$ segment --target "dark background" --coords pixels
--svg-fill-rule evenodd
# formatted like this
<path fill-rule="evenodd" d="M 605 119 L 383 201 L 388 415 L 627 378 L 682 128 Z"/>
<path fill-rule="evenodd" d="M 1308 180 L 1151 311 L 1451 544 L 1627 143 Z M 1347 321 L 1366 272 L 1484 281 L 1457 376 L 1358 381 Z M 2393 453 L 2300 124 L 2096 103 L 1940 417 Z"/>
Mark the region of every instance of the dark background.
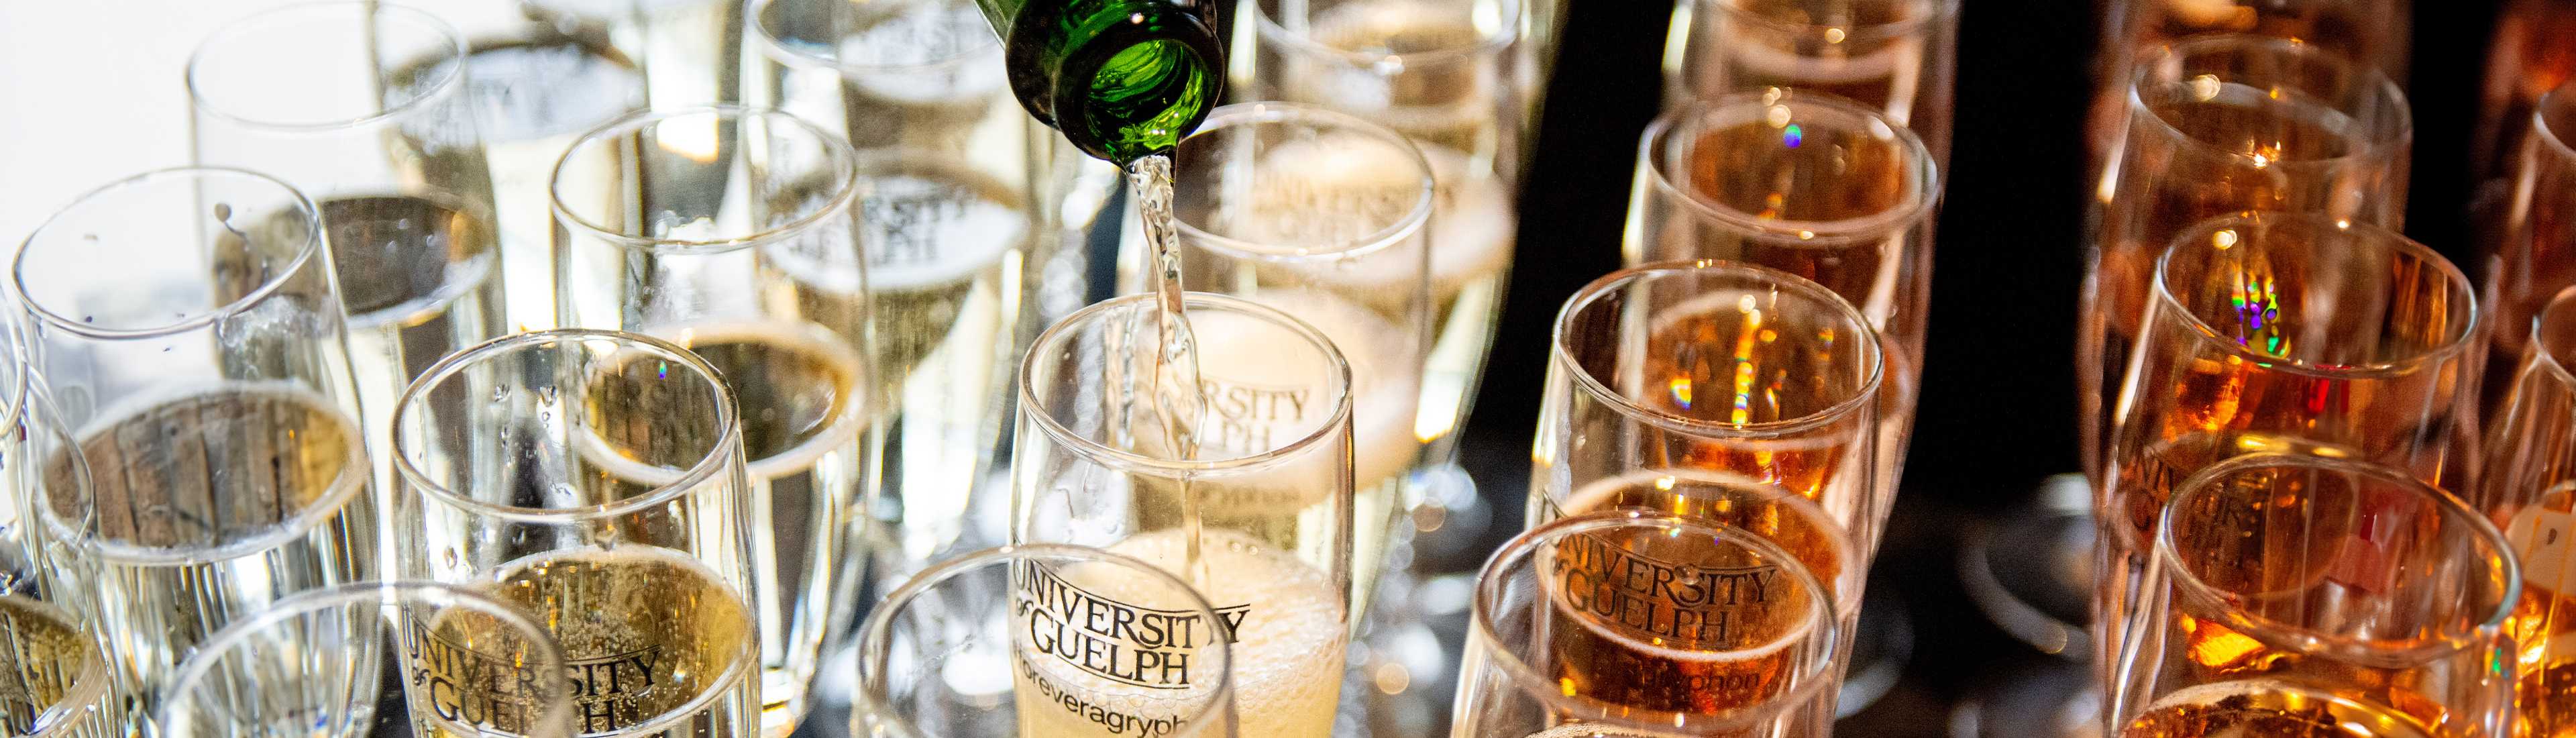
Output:
<path fill-rule="evenodd" d="M 1868 607 L 1902 600 L 1917 638 L 1903 678 L 1886 699 L 1842 724 L 1844 736 L 1945 735 L 1953 704 L 2047 668 L 2061 679 L 2082 674 L 1991 627 L 1961 591 L 1957 574 L 1957 543 L 2002 515 L 2031 506 L 2035 486 L 2048 475 L 2075 470 L 2073 320 L 2083 262 L 2084 122 L 2101 11 L 2083 0 L 1962 0 L 1952 165 L 1939 222 L 1924 393 L 1897 507 L 1873 575 Z M 1464 442 L 1466 464 L 1499 514 L 1497 535 L 1518 530 L 1552 319 L 1562 301 L 1585 283 L 1618 267 L 1620 233 L 1639 134 L 1659 109 L 1659 63 L 1672 3 L 1655 0 L 1566 0 L 1569 9 L 1532 167 L 1525 177 L 1517 258 L 1492 358 Z M 2412 68 L 2401 81 L 2413 102 L 2416 135 L 2406 232 L 2476 272 L 2467 230 L 2468 154 L 2495 0 L 2428 0 L 2415 4 Z"/>

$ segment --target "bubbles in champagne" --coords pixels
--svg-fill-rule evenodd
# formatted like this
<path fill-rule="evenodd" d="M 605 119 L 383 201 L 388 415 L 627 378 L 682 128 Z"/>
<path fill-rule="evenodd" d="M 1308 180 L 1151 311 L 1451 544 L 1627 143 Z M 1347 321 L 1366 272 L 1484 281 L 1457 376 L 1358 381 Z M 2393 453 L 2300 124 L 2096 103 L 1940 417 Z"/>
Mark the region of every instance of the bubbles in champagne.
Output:
<path fill-rule="evenodd" d="M 137 403 L 78 432 L 78 447 L 88 468 L 90 484 L 77 484 L 69 457 L 50 458 L 44 474 L 54 524 L 93 518 L 102 553 L 112 558 L 147 558 L 176 553 L 192 558 L 217 558 L 273 545 L 295 527 L 330 514 L 365 487 L 368 478 L 357 423 L 320 396 L 286 385 L 226 384 L 201 392 Z"/>
<path fill-rule="evenodd" d="M 2158 699 L 2122 729 L 2122 738 L 2224 738 L 2230 736 L 2275 736 L 2283 738 L 2431 738 L 2436 734 L 2409 716 L 2359 698 L 2265 679 L 2199 685 L 2182 689 Z M 2421 696 L 2405 695 L 2417 701 L 2430 702 Z"/>
<path fill-rule="evenodd" d="M 106 674 L 98 658 L 98 647 L 86 630 L 53 605 L 13 595 L 0 595 L 0 727 L 13 735 L 30 735 L 69 719 L 95 720 L 99 718 L 71 711 L 87 708 L 100 709 L 103 705 L 63 704 L 65 697 L 86 693 L 94 698 L 104 693 Z"/>
<path fill-rule="evenodd" d="M 812 465 L 814 458 L 851 442 L 859 428 L 864 403 L 856 391 L 861 381 L 858 357 L 836 335 L 815 326 L 797 324 L 731 323 L 648 329 L 645 333 L 670 339 L 705 360 L 734 392 L 747 455 L 755 477 L 771 478 Z"/>
<path fill-rule="evenodd" d="M 1503 13 L 1488 12 L 1489 4 L 1401 0 L 1394 2 L 1342 3 L 1313 12 L 1310 18 L 1273 19 L 1289 23 L 1305 22 L 1303 33 L 1310 42 L 1344 53 L 1392 60 L 1386 63 L 1355 64 L 1353 58 L 1337 55 L 1301 61 L 1304 66 L 1286 75 L 1292 99 L 1316 101 L 1390 127 L 1416 141 L 1466 151 L 1491 151 L 1496 145 L 1500 122 L 1516 115 L 1502 76 L 1507 69 L 1495 59 L 1516 31 Z"/>
<path fill-rule="evenodd" d="M 581 548 L 550 552 L 513 563 L 499 574 L 495 596 L 531 612 L 550 629 L 566 654 L 578 730 L 585 734 L 620 733 L 654 728 L 670 720 L 743 707 L 720 697 L 721 691 L 737 688 L 757 666 L 749 616 L 740 593 L 723 583 L 717 574 L 681 551 L 633 545 L 616 548 Z"/>
<path fill-rule="evenodd" d="M 1305 255 L 1319 248 L 1342 250 L 1395 234 L 1389 232 L 1422 204 L 1420 171 L 1406 165 L 1411 157 L 1397 144 L 1355 130 L 1329 129 L 1263 146 L 1257 159 L 1219 174 L 1213 182 L 1192 182 L 1191 190 L 1180 193 L 1178 204 L 1192 228 L 1235 241 L 1235 248 L 1288 255 Z"/>
<path fill-rule="evenodd" d="M 1847 550 L 1830 543 L 1815 551 L 1789 553 L 1802 560 L 1789 562 L 1739 541 L 1642 526 L 1572 535 L 1540 553 L 1539 569 L 1551 608 L 1546 647 L 1551 671 L 1569 693 L 1613 704 L 1663 711 L 1725 714 L 1785 698 L 1811 683 L 1830 652 L 1817 638 L 1817 623 L 1834 616 L 1833 592 L 1817 591 L 1790 568 L 1810 555 L 1838 566 Z M 1757 486 L 1702 485 L 1698 495 L 1742 494 L 1753 520 L 1796 508 L 1793 495 L 1759 496 Z M 1705 502 L 1722 509 L 1727 502 L 1669 493 L 1662 500 L 1677 506 Z M 1581 500 L 1592 504 L 1629 503 L 1594 492 Z M 1650 492 L 1611 493 L 1651 498 Z"/>
<path fill-rule="evenodd" d="M 1736 527 L 1772 543 L 1796 559 L 1827 587 L 1836 589 L 1836 600 L 1847 610 L 1858 606 L 1862 576 L 1849 534 L 1823 506 L 1785 489 L 1727 471 L 1698 469 L 1639 470 L 1588 484 L 1541 510 L 1544 519 L 1618 509 L 1642 509 Z"/>
<path fill-rule="evenodd" d="M 1533 734 L 1528 738 L 1670 738 L 1665 734 L 1588 724 L 1571 724 L 1554 727 L 1540 733 Z"/>
<path fill-rule="evenodd" d="M 1229 625 L 1249 612 L 1241 606 L 1217 613 L 1228 622 L 1209 622 L 1193 611 L 1193 600 L 1165 583 L 1135 577 L 1122 567 L 1078 561 L 1057 567 L 1022 562 L 1013 569 L 1014 609 L 1012 627 L 1018 652 L 1013 664 L 1023 736 L 1110 735 L 1171 735 L 1203 726 L 1191 723 L 1212 707 L 1223 660 L 1207 647 L 1226 637 Z"/>
<path fill-rule="evenodd" d="M 976 6 L 967 2 L 859 3 L 848 6 L 860 15 L 852 21 L 856 28 L 841 37 L 831 56 L 838 61 L 848 89 L 879 104 L 921 108 L 950 106 L 969 116 L 977 113 L 1007 84 L 1000 46 Z"/>
<path fill-rule="evenodd" d="M 438 318 L 467 293 L 481 287 L 491 270 L 494 237 L 487 224 L 460 207 L 422 196 L 375 196 L 325 199 L 319 203 L 351 328 L 361 331 L 390 325 L 397 329 L 419 325 Z"/>
<path fill-rule="evenodd" d="M 1202 437 L 1202 450 L 1222 450 L 1226 456 L 1250 456 L 1278 449 L 1320 430 L 1336 406 L 1318 362 L 1297 360 L 1309 350 L 1303 346 L 1281 346 L 1279 331 L 1260 329 L 1249 315 L 1212 312 L 1191 319 L 1206 337 L 1200 347 L 1201 383 L 1210 404 Z M 1354 481 L 1363 488 L 1401 474 L 1411 465 L 1419 446 L 1411 434 L 1420 354 L 1415 335 L 1371 310 L 1331 294 L 1312 290 L 1263 290 L 1257 301 L 1315 327 L 1343 354 L 1351 374 Z"/>
<path fill-rule="evenodd" d="M 1223 616 L 1241 612 L 1231 653 L 1239 731 L 1243 735 L 1322 738 L 1329 736 L 1342 673 L 1346 625 L 1340 590 L 1323 572 L 1291 556 L 1240 534 L 1213 528 L 1203 531 L 1201 551 L 1207 570 L 1219 574 L 1199 588 Z M 1133 557 L 1171 571 L 1182 571 L 1188 543 L 1183 530 L 1166 529 L 1132 537 L 1109 547 L 1108 551 Z"/>

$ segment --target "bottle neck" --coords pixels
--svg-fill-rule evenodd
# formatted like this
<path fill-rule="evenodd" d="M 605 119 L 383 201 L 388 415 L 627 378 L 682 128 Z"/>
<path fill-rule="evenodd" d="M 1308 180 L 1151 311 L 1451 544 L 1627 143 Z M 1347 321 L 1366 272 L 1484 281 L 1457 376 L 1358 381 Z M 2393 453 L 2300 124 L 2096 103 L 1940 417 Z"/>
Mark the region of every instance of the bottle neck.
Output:
<path fill-rule="evenodd" d="M 1121 164 L 1172 147 L 1198 125 L 1217 104 L 1223 92 L 1225 52 L 1212 11 L 1215 0 L 977 0 L 1003 39 L 1015 93 L 1033 115 L 1053 126 L 1089 155 Z"/>

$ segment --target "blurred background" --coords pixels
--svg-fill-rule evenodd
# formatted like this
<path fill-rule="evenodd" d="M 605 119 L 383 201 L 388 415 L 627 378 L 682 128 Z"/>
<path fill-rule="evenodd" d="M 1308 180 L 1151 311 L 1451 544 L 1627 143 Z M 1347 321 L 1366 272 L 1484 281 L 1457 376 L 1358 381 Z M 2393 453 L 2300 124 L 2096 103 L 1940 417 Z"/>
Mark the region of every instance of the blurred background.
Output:
<path fill-rule="evenodd" d="M 1959 41 L 1955 141 L 1938 229 L 1930 346 L 1919 425 L 1868 602 L 1911 646 L 1888 652 L 1886 695 L 1844 723 L 1845 736 L 2034 735 L 2034 713 L 2063 712 L 2063 687 L 2087 672 L 1996 625 L 1962 584 L 1960 548 L 2014 514 L 2038 509 L 2043 479 L 2077 467 L 2072 352 L 2084 193 L 2083 124 L 2102 9 L 2083 0 L 1965 0 Z M 1657 111 L 1661 57 L 1672 5 L 1658 0 L 1572 0 L 1522 211 L 1519 251 L 1493 357 L 1465 439 L 1466 462 L 1493 514 L 1461 556 L 1478 557 L 1519 526 L 1551 320 L 1561 302 L 1585 282 L 1615 269 L 1639 134 Z M 0 1 L 0 238 L 14 245 L 47 213 L 94 186 L 131 172 L 187 163 L 186 105 L 180 72 L 197 37 L 220 22 L 278 2 L 255 0 Z M 2413 64 L 2405 83 L 2415 111 L 2413 185 L 2405 231 L 2477 272 L 2468 240 L 2468 158 L 2495 0 L 2415 3 Z M 1991 559 L 2043 570 L 2075 562 L 2036 559 L 2008 546 Z M 2041 600 L 2042 611 L 2080 611 L 2081 602 Z"/>

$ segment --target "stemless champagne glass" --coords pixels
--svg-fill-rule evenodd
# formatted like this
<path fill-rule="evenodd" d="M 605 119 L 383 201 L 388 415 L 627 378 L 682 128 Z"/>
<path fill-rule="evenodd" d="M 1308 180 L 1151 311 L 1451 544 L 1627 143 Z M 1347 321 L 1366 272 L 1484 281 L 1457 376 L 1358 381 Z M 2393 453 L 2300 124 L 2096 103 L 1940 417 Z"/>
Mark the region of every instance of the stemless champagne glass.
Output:
<path fill-rule="evenodd" d="M 96 562 L 83 558 L 63 532 L 86 529 L 92 520 L 87 497 L 75 494 L 88 484 L 86 464 L 75 462 L 64 467 L 62 484 L 76 496 L 61 497 L 50 528 L 36 509 L 42 477 L 31 460 L 35 447 L 63 447 L 62 428 L 18 340 L 16 319 L 0 320 L 0 653 L 7 654 L 0 676 L 0 733 L 33 738 L 107 738 L 120 716 L 109 662 L 93 624 L 100 621 L 95 600 Z"/>
<path fill-rule="evenodd" d="M 919 337 L 898 325 L 871 326 L 865 267 L 853 232 L 857 191 L 855 158 L 840 138 L 781 112 L 731 107 L 642 112 L 587 135 L 570 148 L 554 182 L 560 313 L 566 325 L 631 331 L 670 341 L 705 358 L 742 402 L 741 425 L 751 486 L 755 596 L 769 728 L 791 727 L 804 714 L 823 643 L 843 635 L 850 624 L 829 617 L 854 606 L 855 588 L 848 587 L 857 526 L 871 482 L 872 416 L 886 407 L 871 360 L 872 333 L 889 342 Z M 736 144 L 724 152 L 690 148 L 705 141 Z"/>
<path fill-rule="evenodd" d="M 1352 619 L 1354 550 L 1352 379 L 1350 368 L 1325 334 L 1278 310 L 1223 296 L 1192 293 L 1185 297 L 1209 400 L 1196 454 L 1179 459 L 1160 430 L 1162 418 L 1145 397 L 1152 383 L 1130 374 L 1136 355 L 1154 345 L 1151 295 L 1122 296 L 1079 311 L 1040 336 L 1021 368 L 1012 536 L 1015 542 L 1063 542 L 1098 547 L 1170 570 L 1202 592 L 1231 625 L 1236 696 L 1243 735 L 1330 736 Z"/>
<path fill-rule="evenodd" d="M 1831 729 L 1842 638 L 1828 587 L 1791 552 L 1745 529 L 1630 509 L 1574 515 L 1529 530 L 1502 546 L 1477 579 L 1453 736 L 1460 738 L 1663 738 L 1685 735 L 1821 735 Z"/>
<path fill-rule="evenodd" d="M 1940 193 L 1939 169 L 1919 138 L 1888 117 L 1830 95 L 1772 92 L 1725 96 L 1682 104 L 1650 125 L 1641 143 L 1623 251 L 1629 264 L 1689 259 L 1717 259 L 1781 269 L 1824 285 L 1863 311 L 1882 341 L 1881 357 L 1887 368 L 1879 412 L 1878 471 L 1881 489 L 1895 493 L 1913 418 L 1926 339 L 1931 267 L 1932 215 Z"/>
<path fill-rule="evenodd" d="M 2282 453 L 2372 462 L 2401 470 L 2429 483 L 2459 485 L 2470 460 L 2478 320 L 2467 278 L 2432 250 L 2391 232 L 2315 214 L 2268 213 L 2215 219 L 2179 235 L 2158 263 L 2155 303 L 2139 321 L 2145 328 L 2123 395 L 2127 409 L 2095 504 L 2102 532 L 2094 637 L 2107 666 L 2148 562 L 2156 518 L 2182 479 L 2229 457 L 2255 453 Z"/>
<path fill-rule="evenodd" d="M 1232 296 L 1286 313 L 1326 335 L 1350 367 L 1354 495 L 1353 572 L 1357 616 L 1363 616 L 1402 511 L 1408 474 L 1422 464 L 1426 440 L 1416 412 L 1434 320 L 1424 274 L 1431 257 L 1432 172 L 1404 137 L 1356 118 L 1299 104 L 1255 103 L 1221 107 L 1175 149 L 1174 215 L 1182 281 L 1197 291 Z M 1271 369 L 1248 357 L 1265 356 L 1279 335 L 1199 330 L 1201 376 L 1213 409 L 1219 442 L 1250 453 L 1263 441 L 1245 433 L 1270 434 L 1319 422 L 1336 409 L 1259 378 Z M 1142 292 L 1141 275 L 1130 274 L 1126 292 Z"/>
<path fill-rule="evenodd" d="M 2486 437 L 2479 479 L 2469 502 L 2503 529 L 2524 574 L 2524 592 L 2510 629 L 2523 646 L 2517 654 L 2519 725 L 2527 735 L 2548 735 L 2576 727 L 2576 634 L 2576 547 L 2569 538 L 2576 521 L 2576 374 L 2571 374 L 2569 361 L 2576 358 L 2576 286 L 2561 291 L 2535 318 L 2511 382 Z M 2504 356 L 2489 356 L 2491 363 L 2504 361 Z"/>
<path fill-rule="evenodd" d="M 1096 549 L 1056 544 L 1024 544 L 970 553 L 929 567 L 888 595 L 863 624 L 859 710 L 853 719 L 852 734 L 890 738 L 979 738 L 1113 736 L 1168 736 L 1174 738 L 1232 738 L 1235 734 L 1229 635 L 1241 608 L 1217 609 L 1184 582 L 1150 563 Z"/>
<path fill-rule="evenodd" d="M 165 691 L 159 713 L 161 735 L 177 738 L 307 735 L 339 738 L 416 736 L 572 738 L 574 690 L 564 655 L 547 630 L 516 605 L 464 587 L 418 582 L 370 582 L 299 593 L 223 629 L 192 654 Z"/>
<path fill-rule="evenodd" d="M 1522 63 L 1524 0 L 1260 0 L 1245 5 L 1258 29 L 1255 46 L 1237 51 L 1258 57 L 1250 91 L 1258 99 L 1293 101 L 1345 113 L 1398 132 L 1416 146 L 1434 176 L 1428 280 L 1435 338 L 1425 367 L 1415 432 L 1430 445 L 1424 467 L 1455 464 L 1457 427 L 1463 425 L 1492 340 L 1515 241 L 1515 191 L 1528 137 L 1526 114 L 1537 94 L 1536 71 Z M 1343 166 L 1377 166 L 1387 178 L 1409 177 L 1415 156 L 1344 161 Z"/>
<path fill-rule="evenodd" d="M 15 292 L 26 321 L 29 362 L 48 387 L 66 433 L 32 433 L 26 438 L 40 478 L 31 504 L 47 536 L 60 536 L 68 558 L 96 568 L 57 586 L 80 588 L 93 602 L 122 686 L 133 696 L 132 729 L 145 729 L 151 702 L 182 655 L 235 618 L 295 591 L 378 577 L 377 518 L 339 302 L 315 204 L 276 179 L 237 170 L 185 167 L 142 174 L 92 191 L 50 217 L 26 242 L 14 261 Z"/>
<path fill-rule="evenodd" d="M 965 520 L 1007 514 L 984 480 L 1007 450 L 1011 371 L 1043 323 L 1040 315 L 1069 313 L 1081 304 L 1086 239 L 1117 183 L 1115 167 L 1083 154 L 1025 112 L 1010 90 L 1001 44 L 971 0 L 759 0 L 750 8 L 750 40 L 760 54 L 746 98 L 790 112 L 850 142 L 863 196 L 854 214 L 882 344 L 873 355 L 880 391 L 891 403 L 884 413 L 884 485 L 870 512 L 894 531 L 874 558 L 888 570 L 868 577 L 887 588 L 942 555 L 1001 543 Z"/>
<path fill-rule="evenodd" d="M 1915 131 L 1934 160 L 1946 168 L 1954 93 L 1959 0 L 1833 0 L 1826 2 L 1793 2 L 1786 0 L 1677 0 L 1664 63 L 1667 109 L 1735 93 L 1820 92 L 1846 98 L 1880 113 L 1894 125 Z"/>
<path fill-rule="evenodd" d="M 2576 283 L 2576 148 L 2571 148 L 2568 136 L 2576 133 L 2576 85 L 2541 96 L 2530 116 L 2529 128 L 2513 167 L 2511 189 L 2502 212 L 2483 246 L 2486 258 L 2480 305 L 2488 311 L 2488 370 L 2485 375 L 2483 409 L 2494 413 L 2516 377 L 2514 357 L 2525 356 L 2527 327 L 2557 292 Z"/>
<path fill-rule="evenodd" d="M 524 0 L 441 0 L 428 10 L 457 29 L 464 46 L 461 57 L 443 50 L 402 61 L 388 77 L 407 80 L 429 79 L 461 66 L 468 104 L 475 112 L 491 181 L 506 325 L 519 332 L 556 327 L 547 186 L 554 167 L 572 141 L 581 134 L 644 106 L 645 78 L 632 51 L 638 35 L 613 33 L 609 25 L 632 19 L 581 19 Z"/>
<path fill-rule="evenodd" d="M 2513 639 L 2505 630 L 2522 586 L 2507 543 L 2494 527 L 2456 498 L 2397 469 L 2312 454 L 2262 454 L 2232 459 L 2185 479 L 2161 514 L 2145 589 L 2119 663 L 2125 688 L 2110 704 L 2107 734 L 2121 736 L 2334 734 L 2422 738 L 2443 735 L 2511 735 Z"/>
<path fill-rule="evenodd" d="M 2301 43 L 2248 36 L 2223 36 L 2186 41 L 2162 49 L 2137 66 L 2129 87 L 2127 129 L 2121 162 L 2106 169 L 2090 227 L 2090 262 L 2079 319 L 2077 355 L 2080 424 L 2085 471 L 2099 483 L 2114 428 L 2127 410 L 2120 403 L 2120 383 L 2140 336 L 2139 316 L 2146 315 L 2154 280 L 2153 260 L 2179 233 L 2209 218 L 2244 211 L 2316 212 L 2354 223 L 2394 227 L 2402 215 L 2411 127 L 2407 105 L 2395 85 L 2379 73 Z"/>
<path fill-rule="evenodd" d="M 1862 570 L 1888 509 L 1874 472 L 1878 398 L 1882 372 L 1879 344 L 1863 314 L 1822 286 L 1778 270 L 1721 262 L 1661 262 L 1615 273 L 1585 286 L 1559 313 L 1535 446 L 1529 506 L 1533 523 L 1608 503 L 1586 497 L 1594 489 L 1621 485 L 1637 469 L 1691 469 L 1729 483 L 1778 488 L 1812 501 L 1856 542 L 1858 557 L 1842 566 Z M 1645 501 L 1659 507 L 1692 498 L 1683 493 Z"/>
<path fill-rule="evenodd" d="M 396 497 L 401 577 L 473 586 L 537 616 L 561 646 L 574 689 L 574 726 L 583 735 L 746 738 L 763 734 L 761 622 L 752 610 L 758 560 L 749 524 L 760 496 L 745 475 L 744 431 L 733 394 L 712 364 L 670 343 L 630 333 L 566 329 L 505 336 L 443 360 L 407 389 L 394 414 L 394 465 L 404 488 Z"/>
<path fill-rule="evenodd" d="M 187 69 L 193 151 L 198 164 L 248 168 L 278 177 L 316 201 L 349 322 L 348 341 L 372 448 L 383 448 L 383 413 L 418 371 L 445 355 L 502 333 L 504 311 L 491 176 L 460 58 L 464 49 L 454 29 L 424 11 L 393 3 L 358 1 L 293 5 L 250 16 L 218 29 L 194 51 Z"/>

